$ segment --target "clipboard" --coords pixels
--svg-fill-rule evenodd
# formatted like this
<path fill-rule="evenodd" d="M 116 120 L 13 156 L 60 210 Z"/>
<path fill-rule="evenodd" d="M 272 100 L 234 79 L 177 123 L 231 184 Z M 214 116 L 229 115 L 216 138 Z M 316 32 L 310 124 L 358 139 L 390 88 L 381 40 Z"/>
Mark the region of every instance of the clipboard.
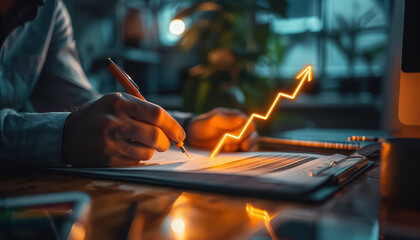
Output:
<path fill-rule="evenodd" d="M 224 174 L 208 172 L 189 172 L 167 171 L 149 170 L 145 171 L 140 168 L 120 170 L 118 168 L 98 169 L 88 169 L 60 168 L 47 170 L 57 173 L 67 174 L 93 178 L 125 181 L 157 185 L 192 190 L 220 193 L 241 196 L 266 198 L 289 201 L 312 202 L 321 202 L 330 196 L 336 191 L 374 165 L 374 161 L 370 161 L 364 156 L 355 151 L 355 153 L 342 159 L 333 163 L 326 168 L 313 171 L 314 177 L 323 176 L 322 181 L 315 185 L 305 184 L 299 186 L 283 182 L 273 182 L 268 179 L 255 176 L 251 176 L 232 174 Z"/>

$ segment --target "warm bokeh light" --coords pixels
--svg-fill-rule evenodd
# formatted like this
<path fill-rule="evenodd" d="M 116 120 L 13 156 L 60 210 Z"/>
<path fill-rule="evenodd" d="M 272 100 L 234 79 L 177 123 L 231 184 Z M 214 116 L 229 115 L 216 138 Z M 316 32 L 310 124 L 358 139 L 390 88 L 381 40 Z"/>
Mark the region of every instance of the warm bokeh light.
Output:
<path fill-rule="evenodd" d="M 251 204 L 247 203 L 246 208 L 246 212 L 247 210 L 248 215 L 255 217 L 260 218 L 266 221 L 270 221 L 270 218 L 267 212 L 267 211 L 256 208 L 254 208 Z"/>
<path fill-rule="evenodd" d="M 251 218 L 255 218 L 263 220 L 268 232 L 270 232 L 269 233 L 273 240 L 277 240 L 278 239 L 274 231 L 271 226 L 270 221 L 271 219 L 267 211 L 253 207 L 251 204 L 247 203 L 246 208 L 246 210 L 248 214 Z"/>
<path fill-rule="evenodd" d="M 78 223 L 74 223 L 71 228 L 68 238 L 68 239 L 79 240 L 84 240 L 86 236 L 86 230 L 84 226 L 82 224 Z"/>
<path fill-rule="evenodd" d="M 176 19 L 172 20 L 169 26 L 169 30 L 172 34 L 176 35 L 180 35 L 184 33 L 185 29 L 185 25 L 183 21 L 179 19 Z"/>
<path fill-rule="evenodd" d="M 210 157 L 213 158 L 217 155 L 227 138 L 228 137 L 233 138 L 239 140 L 242 136 L 253 119 L 254 117 L 257 118 L 265 120 L 269 117 L 274 108 L 277 104 L 281 97 L 285 97 L 290 99 L 294 99 L 301 88 L 306 78 L 308 82 L 312 80 L 312 66 L 308 66 L 297 75 L 296 79 L 302 78 L 300 82 L 292 95 L 289 95 L 282 92 L 279 93 L 269 109 L 266 115 L 264 116 L 253 113 L 248 119 L 247 123 L 246 123 L 241 132 L 238 136 L 226 133 L 221 139 L 216 146 L 212 152 L 211 151 Z"/>
<path fill-rule="evenodd" d="M 185 230 L 185 224 L 183 220 L 178 218 L 176 219 L 174 219 L 171 224 L 171 228 L 175 233 L 180 234 L 184 232 Z"/>

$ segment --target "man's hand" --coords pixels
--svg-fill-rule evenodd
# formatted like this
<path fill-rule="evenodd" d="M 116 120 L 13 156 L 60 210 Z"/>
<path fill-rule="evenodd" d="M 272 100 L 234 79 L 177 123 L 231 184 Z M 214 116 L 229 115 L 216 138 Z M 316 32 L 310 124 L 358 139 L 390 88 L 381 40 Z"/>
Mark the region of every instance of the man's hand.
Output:
<path fill-rule="evenodd" d="M 128 94 L 122 93 L 112 93 L 105 96 L 84 108 L 70 114 L 65 123 L 62 140 L 62 151 L 63 163 L 72 165 L 78 167 L 100 167 L 130 165 L 138 165 L 140 160 L 147 160 L 151 158 L 155 150 L 160 151 L 165 151 L 171 146 L 170 138 L 176 142 L 184 141 L 186 134 L 182 127 L 161 107 L 134 97 Z"/>
<path fill-rule="evenodd" d="M 235 109 L 216 108 L 209 112 L 200 115 L 192 119 L 187 129 L 187 142 L 192 146 L 211 150 L 216 146 L 222 136 L 226 133 L 230 133 L 234 135 L 239 135 L 247 121 L 247 116 L 240 111 Z M 240 140 L 237 140 L 229 137 L 224 144 L 222 150 L 228 152 L 238 151 L 239 150 L 246 151 L 256 144 L 258 137 L 254 124 L 251 123 Z"/>

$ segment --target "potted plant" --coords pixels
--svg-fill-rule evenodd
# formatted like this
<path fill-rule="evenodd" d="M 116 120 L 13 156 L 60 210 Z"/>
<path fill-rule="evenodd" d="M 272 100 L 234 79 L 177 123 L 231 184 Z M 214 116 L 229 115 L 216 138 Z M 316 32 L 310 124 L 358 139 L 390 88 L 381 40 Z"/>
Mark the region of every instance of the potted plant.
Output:
<path fill-rule="evenodd" d="M 368 90 L 368 86 L 369 84 L 366 79 L 356 78 L 354 69 L 356 60 L 358 58 L 364 59 L 368 66 L 369 76 L 368 80 L 373 76 L 372 71 L 373 59 L 385 50 L 385 44 L 381 43 L 364 49 L 359 49 L 357 45 L 358 38 L 369 22 L 371 22 L 378 13 L 377 8 L 372 8 L 358 16 L 353 16 L 349 19 L 347 19 L 341 15 L 336 16 L 336 21 L 338 25 L 337 29 L 334 30 L 329 33 L 329 38 L 335 45 L 341 53 L 342 52 L 348 63 L 348 73 L 347 77 L 341 79 L 339 90 L 342 93 L 357 93 L 362 90 Z M 358 5 L 354 4 L 357 13 Z"/>
<path fill-rule="evenodd" d="M 186 51 L 195 51 L 199 58 L 200 63 L 189 70 L 189 76 L 186 81 L 183 94 L 185 111 L 204 112 L 218 106 L 239 108 L 243 110 L 252 110 L 271 100 L 272 96 L 266 93 L 273 92 L 274 82 L 271 78 L 264 78 L 256 76 L 253 70 L 254 64 L 260 56 L 266 52 L 269 29 L 269 24 L 259 24 L 255 22 L 255 11 L 264 10 L 284 16 L 287 5 L 286 0 L 268 0 L 266 7 L 258 1 L 221 0 L 217 1 L 202 1 L 196 2 L 191 6 L 180 11 L 174 18 L 190 18 L 196 22 L 184 33 L 177 46 Z"/>

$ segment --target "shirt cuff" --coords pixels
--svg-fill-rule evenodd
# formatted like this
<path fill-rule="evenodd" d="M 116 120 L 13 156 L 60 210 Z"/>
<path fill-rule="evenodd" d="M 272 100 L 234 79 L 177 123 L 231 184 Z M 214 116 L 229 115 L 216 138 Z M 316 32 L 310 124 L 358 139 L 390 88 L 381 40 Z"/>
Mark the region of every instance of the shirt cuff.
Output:
<path fill-rule="evenodd" d="M 21 134 L 19 144 L 19 165 L 24 166 L 51 167 L 57 167 L 62 166 L 61 148 L 61 144 L 64 124 L 66 119 L 69 114 L 68 112 L 54 112 L 50 113 L 23 113 L 23 123 L 21 129 Z"/>

